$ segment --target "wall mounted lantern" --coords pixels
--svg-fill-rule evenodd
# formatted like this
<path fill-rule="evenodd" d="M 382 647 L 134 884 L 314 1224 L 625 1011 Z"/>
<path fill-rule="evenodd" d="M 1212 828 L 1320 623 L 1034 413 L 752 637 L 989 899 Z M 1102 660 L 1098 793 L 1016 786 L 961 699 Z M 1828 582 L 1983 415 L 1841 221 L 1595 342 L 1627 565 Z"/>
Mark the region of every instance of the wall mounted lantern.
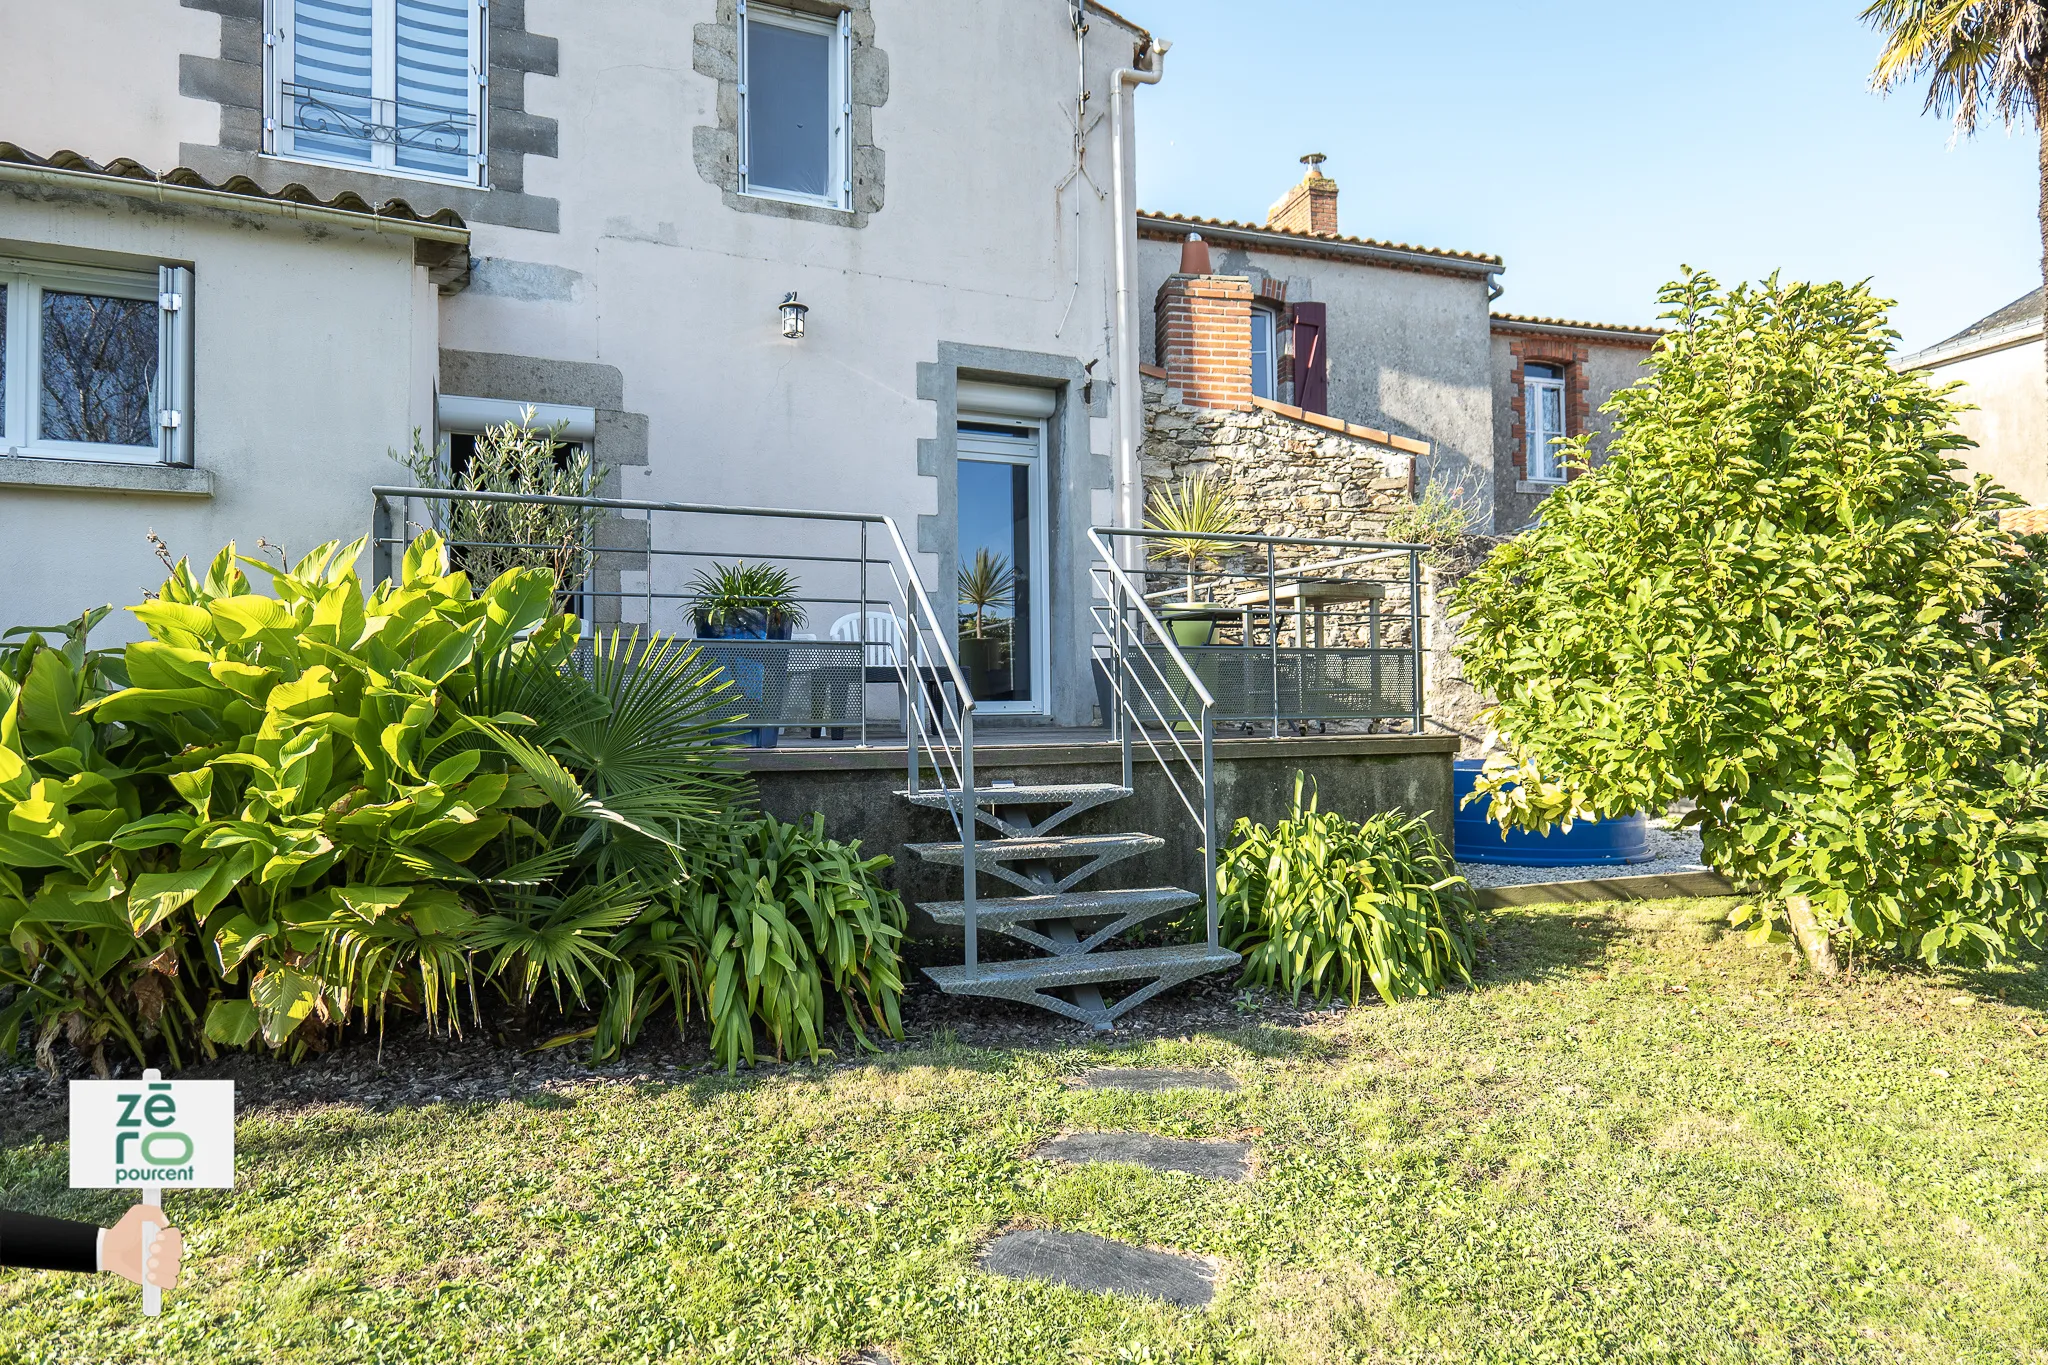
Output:
<path fill-rule="evenodd" d="M 796 292 L 791 290 L 779 306 L 782 318 L 782 335 L 789 339 L 802 339 L 805 334 L 805 317 L 809 310 L 808 306 L 800 301 Z"/>

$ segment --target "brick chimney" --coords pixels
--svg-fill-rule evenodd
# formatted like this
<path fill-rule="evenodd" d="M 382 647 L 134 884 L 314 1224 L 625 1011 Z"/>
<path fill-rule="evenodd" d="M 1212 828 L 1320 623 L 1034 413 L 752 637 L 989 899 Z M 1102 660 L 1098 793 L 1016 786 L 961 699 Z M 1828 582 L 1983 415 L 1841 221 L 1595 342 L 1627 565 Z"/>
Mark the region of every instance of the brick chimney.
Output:
<path fill-rule="evenodd" d="M 1191 273 L 1184 267 L 1206 263 L 1207 249 L 1195 239 L 1183 250 L 1183 271 L 1167 277 L 1156 294 L 1155 310 L 1158 363 L 1167 371 L 1168 387 L 1180 390 L 1181 402 L 1194 407 L 1252 410 L 1250 319 L 1253 291 L 1249 277 Z"/>
<path fill-rule="evenodd" d="M 1321 173 L 1320 167 L 1327 157 L 1316 152 L 1300 159 L 1309 168 L 1302 181 L 1269 210 L 1266 226 L 1273 229 L 1329 237 L 1338 237 L 1338 184 Z"/>

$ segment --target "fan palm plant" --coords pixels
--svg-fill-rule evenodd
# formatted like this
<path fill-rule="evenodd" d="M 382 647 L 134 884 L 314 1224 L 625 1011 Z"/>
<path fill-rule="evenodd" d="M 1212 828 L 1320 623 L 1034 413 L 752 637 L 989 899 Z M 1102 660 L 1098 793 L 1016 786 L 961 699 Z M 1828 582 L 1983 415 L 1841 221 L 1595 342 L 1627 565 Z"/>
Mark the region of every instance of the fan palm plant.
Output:
<path fill-rule="evenodd" d="M 2043 247 L 2042 266 L 2044 285 L 2048 285 L 2048 116 L 2048 5 L 2041 0 L 1872 0 L 1861 16 L 1885 34 L 1886 43 L 1873 72 L 1873 84 L 1886 92 L 1924 76 L 1928 81 L 1925 110 L 1952 117 L 1957 136 L 1972 135 L 1981 117 L 1994 114 L 2009 127 L 2025 118 L 2034 121 L 2038 142 L 2038 223 Z"/>
<path fill-rule="evenodd" d="M 595 637 L 591 676 L 555 667 L 549 660 L 523 655 L 481 673 L 474 710 L 498 718 L 491 737 L 516 760 L 530 788 L 530 818 L 509 830 L 480 872 L 490 910 L 478 927 L 478 945 L 492 954 L 490 970 L 512 996 L 532 1010 L 544 983 L 558 1009 L 598 996 L 623 999 L 630 1015 L 641 977 L 673 978 L 665 935 L 635 930 L 650 908 L 689 879 L 690 849 L 751 797 L 745 776 L 731 765 L 728 734 L 731 682 L 698 650 L 676 639 L 615 630 Z M 622 1046 L 628 1030 L 615 1029 L 607 1041 Z"/>

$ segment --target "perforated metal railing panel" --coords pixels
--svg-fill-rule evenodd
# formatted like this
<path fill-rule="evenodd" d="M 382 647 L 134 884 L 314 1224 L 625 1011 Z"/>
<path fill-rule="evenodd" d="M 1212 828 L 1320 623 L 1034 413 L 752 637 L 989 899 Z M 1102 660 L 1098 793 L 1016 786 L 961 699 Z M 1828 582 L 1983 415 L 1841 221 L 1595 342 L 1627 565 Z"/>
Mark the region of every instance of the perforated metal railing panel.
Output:
<path fill-rule="evenodd" d="M 1378 719 L 1410 717 L 1414 709 L 1414 654 L 1405 648 L 1281 647 L 1276 653 L 1264 647 L 1206 646 L 1182 648 L 1181 652 L 1216 702 L 1215 715 L 1219 721 Z M 1178 719 L 1181 706 L 1198 713 L 1199 704 L 1163 645 L 1147 645 L 1143 650 L 1151 665 L 1135 664 L 1138 681 L 1158 713 L 1139 700 L 1139 717 L 1149 723 Z"/>
<path fill-rule="evenodd" d="M 732 681 L 732 716 L 754 726 L 851 726 L 860 724 L 864 705 L 865 671 L 859 642 L 743 640 L 699 640 L 694 643 L 705 658 L 718 664 Z"/>

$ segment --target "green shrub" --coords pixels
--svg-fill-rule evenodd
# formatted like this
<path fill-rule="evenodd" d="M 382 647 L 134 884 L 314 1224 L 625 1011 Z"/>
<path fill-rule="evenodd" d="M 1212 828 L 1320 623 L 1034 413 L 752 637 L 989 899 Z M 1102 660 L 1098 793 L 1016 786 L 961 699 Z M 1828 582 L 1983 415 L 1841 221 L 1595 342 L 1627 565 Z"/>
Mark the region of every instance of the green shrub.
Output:
<path fill-rule="evenodd" d="M 1389 1004 L 1401 998 L 1439 993 L 1453 976 L 1471 982 L 1474 898 L 1448 854 L 1424 820 L 1389 812 L 1358 822 L 1320 808 L 1312 790 L 1304 803 L 1305 776 L 1297 772 L 1291 814 L 1271 829 L 1240 818 L 1217 871 L 1225 944 L 1245 957 L 1244 981 L 1251 985 L 1324 1001 L 1341 994 L 1357 1005 L 1367 982 Z"/>
<path fill-rule="evenodd" d="M 1649 358 L 1650 375 L 1609 402 L 1617 424 L 1606 460 L 1549 497 L 1539 527 L 1502 546 L 1458 590 L 1466 678 L 1498 700 L 1490 718 L 1508 752 L 1478 783 L 1498 819 L 1532 829 L 1583 815 L 1611 817 L 1691 799 L 1709 863 L 1767 893 L 1754 933 L 1767 938 L 1788 924 L 1818 971 L 1834 969 L 1833 940 L 1938 960 L 1980 961 L 2040 939 L 2048 925 L 2048 773 L 2044 546 L 2001 531 L 1996 512 L 2019 501 L 1984 478 L 1957 480 L 1955 407 L 1915 375 L 1894 370 L 1883 302 L 1861 286 L 1768 283 L 1724 291 L 1705 275 L 1690 275 L 1662 292 L 1676 328 Z M 1583 437 L 1566 457 L 1584 463 Z"/>
<path fill-rule="evenodd" d="M 899 949 L 908 921 L 901 898 L 881 885 L 876 875 L 893 861 L 885 855 L 861 858 L 858 845 L 827 839 L 820 815 L 808 827 L 765 816 L 756 821 L 737 821 L 696 848 L 693 875 L 676 896 L 675 914 L 699 954 L 701 1003 L 712 1024 L 712 1051 L 730 1067 L 755 1058 L 754 1024 L 764 1027 L 776 1055 L 818 1056 L 826 989 L 836 994 L 859 1043 L 869 1044 L 862 1020 L 891 1037 L 901 1037 L 899 1004 L 903 986 Z"/>
<path fill-rule="evenodd" d="M 437 504 L 455 565 L 477 582 L 493 581 L 513 568 L 539 568 L 549 573 L 565 597 L 579 590 L 596 558 L 592 549 L 601 509 L 589 506 L 454 500 Z M 409 454 L 392 456 L 411 471 L 418 486 L 435 490 L 524 494 L 574 498 L 590 498 L 610 471 L 593 462 L 585 447 L 563 444 L 560 427 L 535 427 L 533 408 L 527 407 L 518 422 L 509 421 L 488 428 L 477 437 L 472 456 L 459 474 L 452 470 L 447 447 L 431 451 L 416 431 Z"/>
<path fill-rule="evenodd" d="M 288 569 L 222 552 L 202 577 L 180 561 L 156 598 L 133 609 L 151 636 L 120 651 L 88 652 L 85 639 L 105 608 L 61 628 L 11 632 L 0 653 L 0 1053 L 15 1051 L 28 1028 L 43 1059 L 60 1036 L 102 1065 L 108 1040 L 143 1060 L 160 1048 L 175 1066 L 224 1044 L 301 1052 L 394 1005 L 454 1025 L 458 999 L 488 985 L 527 1012 L 596 1010 L 597 1023 L 578 1032 L 601 1060 L 628 1046 L 656 1013 L 709 1016 L 720 1058 L 753 1060 L 758 1020 L 778 1055 L 819 1053 L 826 991 L 837 994 L 862 1045 L 869 1026 L 900 1035 L 902 903 L 875 879 L 886 863 L 808 829 L 750 817 L 746 779 L 729 764 L 724 676 L 684 643 L 615 632 L 595 638 L 588 672 L 570 665 L 573 620 L 551 614 L 554 580 L 542 569 L 511 568 L 478 594 L 430 534 L 408 550 L 400 580 L 366 595 L 352 567 L 361 546 L 324 546 Z M 276 596 L 254 592 L 244 566 L 267 573 Z"/>

